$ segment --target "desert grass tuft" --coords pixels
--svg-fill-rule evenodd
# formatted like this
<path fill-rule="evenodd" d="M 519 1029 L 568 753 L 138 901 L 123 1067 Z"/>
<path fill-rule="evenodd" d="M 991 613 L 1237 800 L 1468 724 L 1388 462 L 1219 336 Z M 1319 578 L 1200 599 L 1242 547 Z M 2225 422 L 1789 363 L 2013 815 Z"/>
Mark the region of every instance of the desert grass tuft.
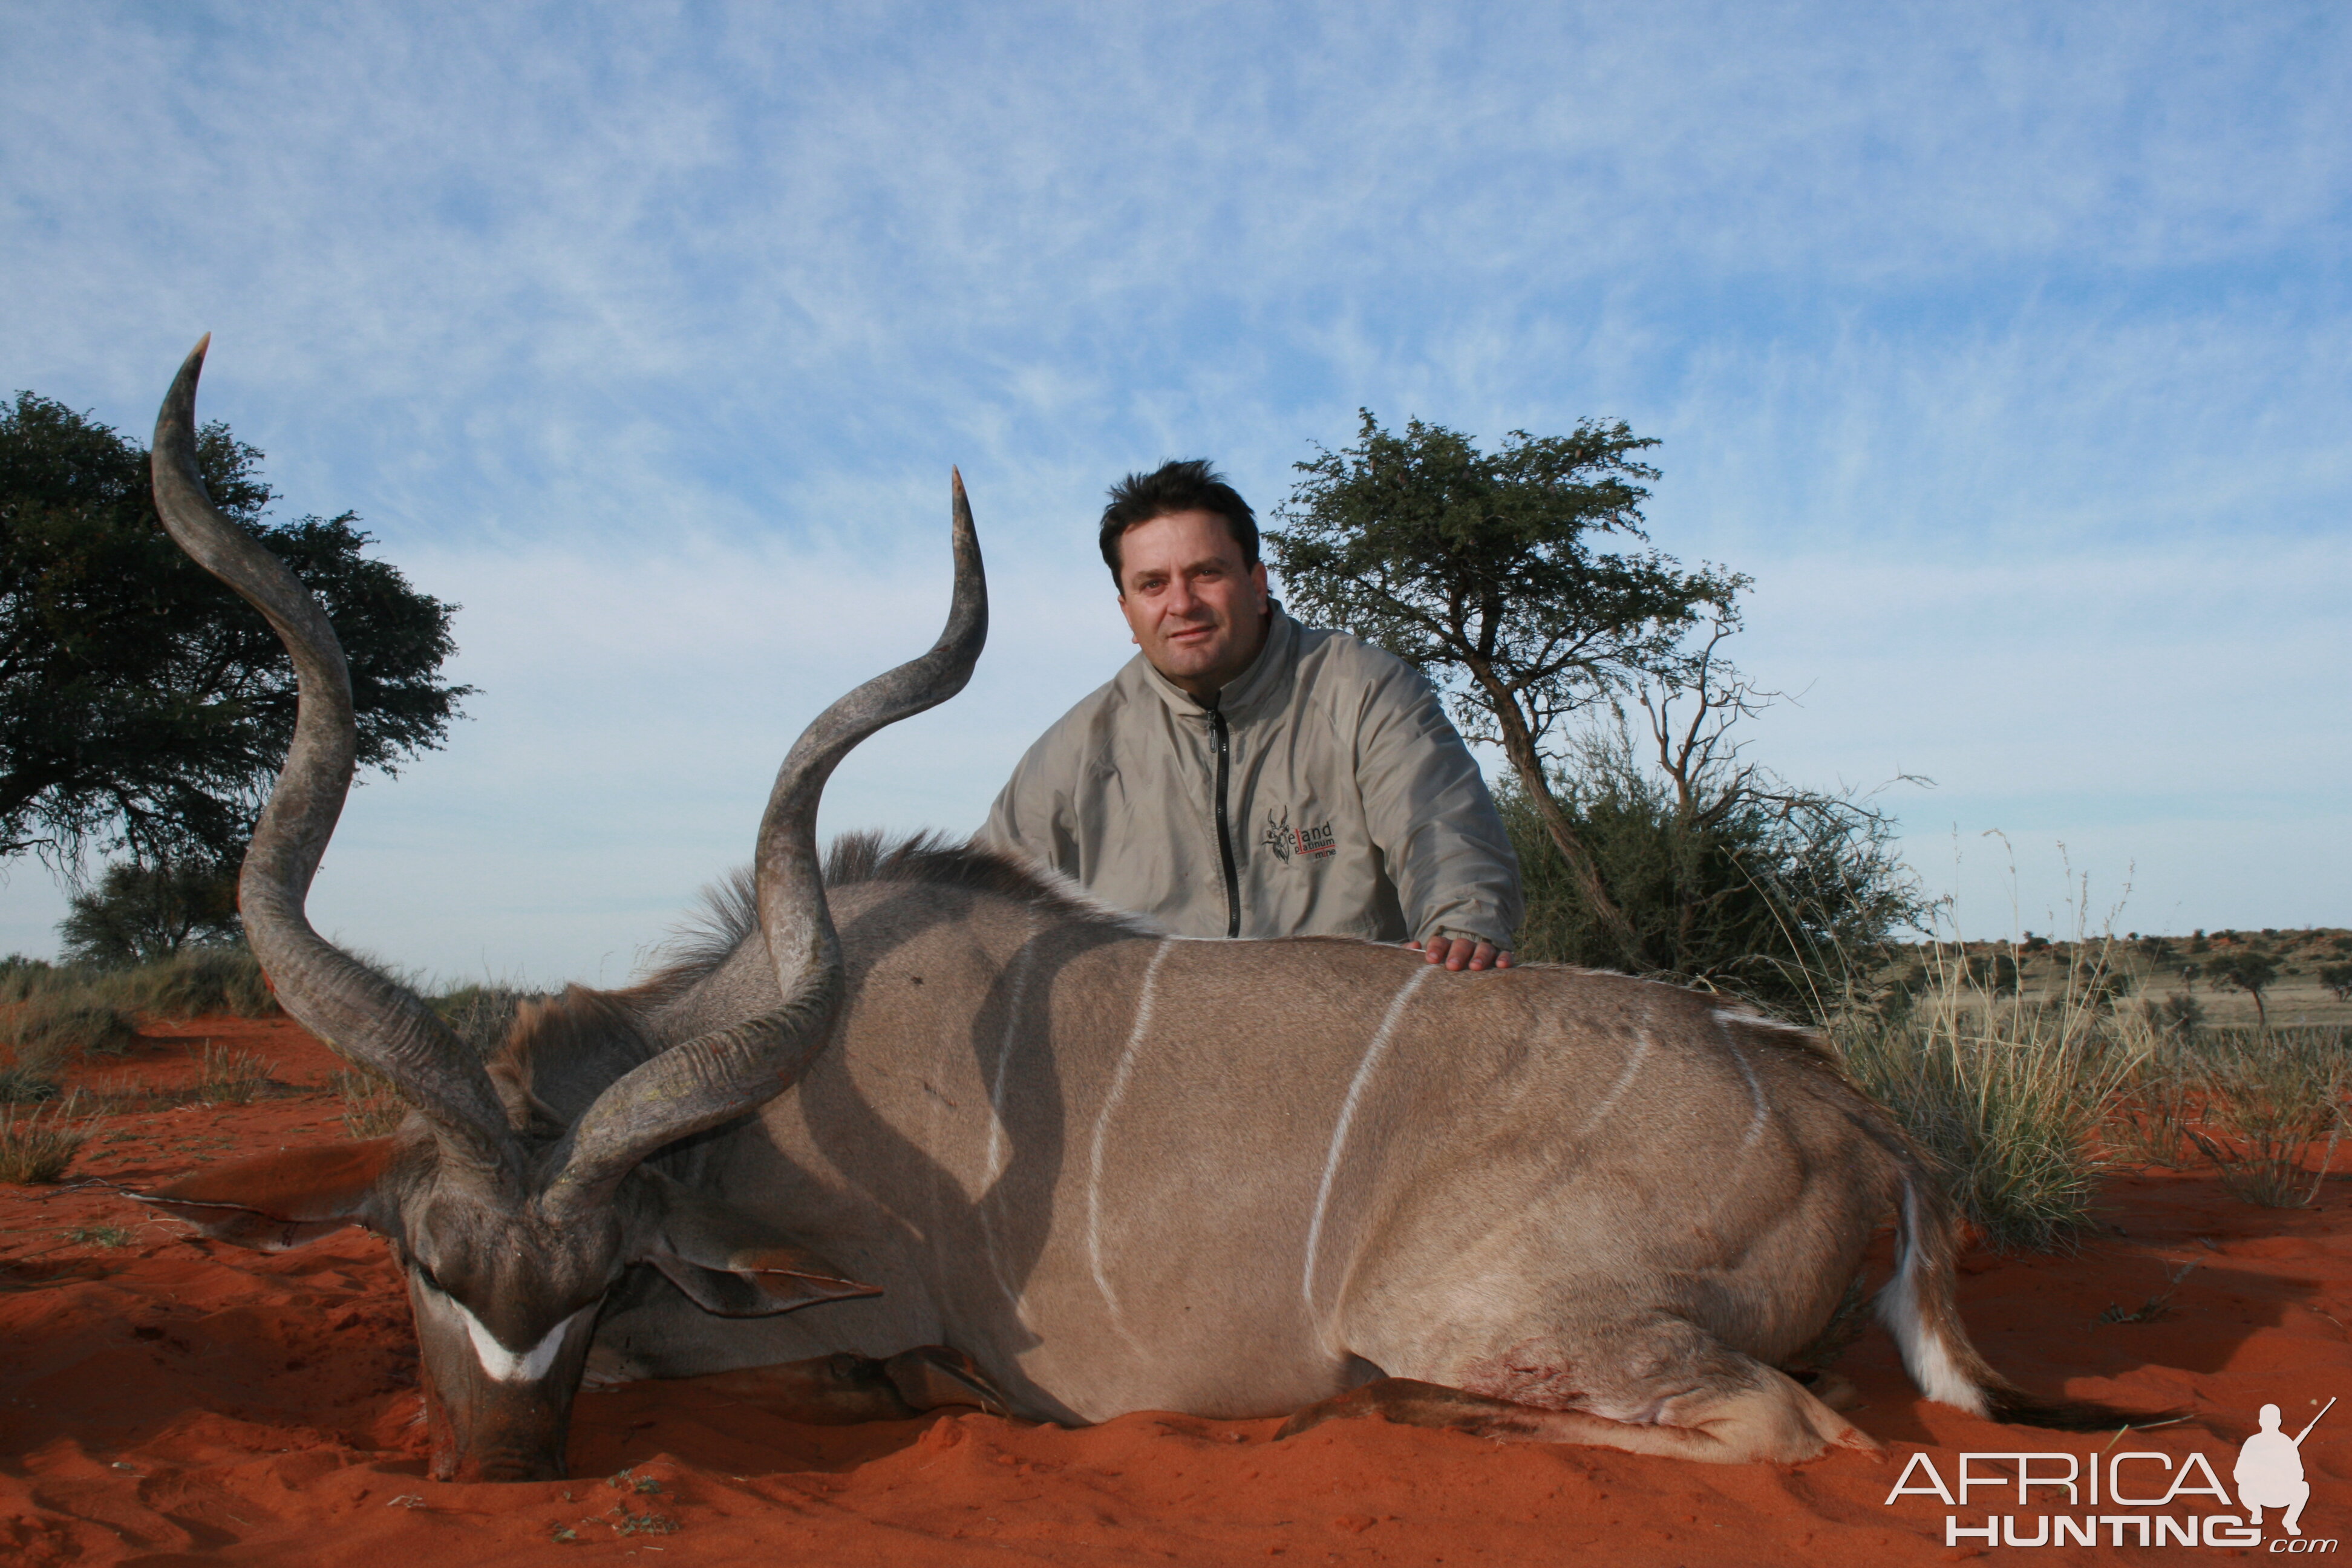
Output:
<path fill-rule="evenodd" d="M 278 1007 L 251 952 L 241 945 L 187 946 L 170 957 L 129 968 L 100 972 L 88 984 L 118 1006 L 157 1016 L 185 1018 L 223 1015 L 255 1018 L 274 1016 Z"/>
<path fill-rule="evenodd" d="M 489 1059 L 504 1046 L 520 1004 L 536 994 L 495 983 L 459 986 L 432 998 L 431 1005 L 479 1058 Z"/>
<path fill-rule="evenodd" d="M 55 965 L 17 956 L 0 962 L 0 1005 L 16 1004 L 31 1008 L 103 1007 L 124 1013 L 178 1018 L 226 1015 L 246 1017 L 270 1016 L 279 1010 L 251 952 L 239 943 L 187 946 L 171 956 L 131 966 L 111 967 L 84 963 Z"/>
<path fill-rule="evenodd" d="M 343 1103 L 341 1117 L 350 1138 L 362 1140 L 386 1136 L 398 1128 L 411 1109 L 398 1095 L 387 1078 L 365 1068 L 353 1068 L 337 1071 L 331 1080 Z"/>
<path fill-rule="evenodd" d="M 70 1095 L 27 1111 L 13 1106 L 0 1107 L 0 1184 L 37 1184 L 56 1183 L 70 1165 L 88 1134 L 71 1121 L 79 1106 L 78 1097 Z"/>
<path fill-rule="evenodd" d="M 125 1227 L 102 1224 L 70 1227 L 62 1233 L 65 1240 L 73 1244 L 110 1248 L 118 1248 L 130 1244 L 132 1233 Z"/>
<path fill-rule="evenodd" d="M 32 1104 L 53 1099 L 59 1093 L 59 1085 L 40 1068 L 21 1063 L 0 1068 L 0 1104 Z"/>
<path fill-rule="evenodd" d="M 2001 1249 L 2067 1250 L 2091 1222 L 2090 1207 L 2105 1166 L 2095 1142 L 2103 1110 L 2146 1043 L 2145 1032 L 2112 1011 L 2107 990 L 2095 984 L 2071 987 L 2055 1002 L 2022 1002 L 1959 954 L 1937 950 L 1899 1008 L 1852 1009 L 1833 1018 L 1829 1031 L 1851 1079 L 1889 1110 L 1941 1166 L 1954 1200 L 1990 1245 Z"/>
<path fill-rule="evenodd" d="M 240 1105 L 250 1104 L 269 1084 L 269 1063 L 254 1052 L 207 1043 L 199 1053 L 196 1098 L 208 1102 Z"/>
<path fill-rule="evenodd" d="M 118 1055 L 126 1049 L 137 1035 L 132 1020 L 119 1008 L 100 999 L 68 989 L 39 992 L 18 1005 L 0 1027 L 0 1041 L 13 1047 L 20 1062 L 47 1063 L 76 1055 Z"/>
<path fill-rule="evenodd" d="M 2191 1129 L 2189 1138 L 2213 1164 L 2223 1188 L 2251 1204 L 2268 1208 L 2305 1207 L 2314 1203 L 2347 1124 L 2344 1099 L 2352 1074 L 2340 1030 L 2307 1029 L 2283 1030 L 2217 1031 L 2199 1054 L 2210 1132 Z M 2324 1142 L 2314 1171 L 2305 1169 L 2311 1149 Z"/>

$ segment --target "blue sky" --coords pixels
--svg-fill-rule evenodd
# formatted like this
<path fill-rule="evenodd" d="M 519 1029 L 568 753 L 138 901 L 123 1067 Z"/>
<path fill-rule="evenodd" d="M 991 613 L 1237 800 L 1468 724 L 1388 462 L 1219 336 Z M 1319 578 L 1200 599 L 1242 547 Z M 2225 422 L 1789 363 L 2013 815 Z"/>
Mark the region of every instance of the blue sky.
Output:
<path fill-rule="evenodd" d="M 2338 5 L 1811 6 L 258 6 L 0 4 L 0 386 L 56 395 L 143 439 L 172 367 L 201 331 L 216 334 L 201 408 L 265 450 L 283 515 L 354 509 L 419 586 L 462 604 L 457 675 L 484 689 L 446 750 L 357 792 L 313 899 L 320 925 L 388 960 L 442 975 L 617 981 L 705 882 L 744 858 L 771 772 L 799 725 L 841 689 L 928 644 L 944 605 L 946 472 L 962 465 L 990 553 L 998 631 L 966 696 L 870 743 L 836 776 L 824 825 L 970 829 L 1025 743 L 1128 651 L 1089 536 L 1108 481 L 1170 456 L 1212 456 L 1269 512 L 1314 443 L 1346 444 L 1360 405 L 1494 437 L 1604 415 L 1659 438 L 1654 541 L 1754 575 L 1742 665 L 1801 699 L 1756 726 L 1753 753 L 1801 783 L 1937 782 L 1889 792 L 1915 864 L 1975 935 L 2115 918 L 2119 930 L 2352 922 L 2347 518 L 2352 497 L 2352 18 Z M 23 861 L 0 888 L 0 948 L 48 952 L 62 896 Z"/>

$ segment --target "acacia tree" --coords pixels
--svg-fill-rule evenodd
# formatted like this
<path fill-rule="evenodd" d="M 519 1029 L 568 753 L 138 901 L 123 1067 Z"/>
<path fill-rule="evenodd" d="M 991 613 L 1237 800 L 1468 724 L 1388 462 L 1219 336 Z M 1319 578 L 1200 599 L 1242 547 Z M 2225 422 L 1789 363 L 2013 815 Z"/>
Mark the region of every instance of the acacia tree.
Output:
<path fill-rule="evenodd" d="M 1646 968 L 1642 937 L 1613 896 L 1593 850 L 1553 787 L 1570 717 L 1661 675 L 1688 684 L 1696 679 L 1685 637 L 1696 626 L 1732 626 L 1746 577 L 1705 565 L 1694 571 L 1652 548 L 1608 549 L 1614 538 L 1646 543 L 1640 507 L 1658 472 L 1637 457 L 1656 441 L 1634 436 L 1622 422 L 1583 421 L 1567 437 L 1538 437 L 1516 430 L 1490 455 L 1458 432 L 1414 419 L 1392 434 L 1363 409 L 1359 445 L 1296 464 L 1304 476 L 1280 515 L 1288 527 L 1267 531 L 1268 551 L 1294 601 L 1310 617 L 1339 626 L 1399 655 L 1447 691 L 1465 735 L 1498 744 L 1580 893 L 1624 964 Z"/>
<path fill-rule="evenodd" d="M 2243 948 L 2210 960 L 2205 967 L 2210 978 L 2250 995 L 2256 1005 L 2260 1026 L 2267 1028 L 2267 1017 L 2263 994 L 2278 977 L 2278 964 L 2272 957 L 2250 948 Z"/>
<path fill-rule="evenodd" d="M 290 660 L 263 618 L 186 558 L 163 531 L 153 510 L 146 451 L 110 428 L 47 398 L 24 392 L 0 409 L 0 858 L 29 852 L 74 877 L 87 850 L 127 851 L 133 864 L 186 874 L 231 875 L 291 734 L 297 689 Z M 392 773 L 400 761 L 439 745 L 469 688 L 440 681 L 436 673 L 451 653 L 450 605 L 414 589 L 396 568 L 362 553 L 371 542 L 352 513 L 273 525 L 261 517 L 272 495 L 257 471 L 261 455 L 215 422 L 199 434 L 198 463 L 214 502 L 253 531 L 323 603 L 350 658 L 362 764 Z"/>
<path fill-rule="evenodd" d="M 96 886 L 74 894 L 58 930 L 67 961 L 104 965 L 131 964 L 171 956 L 191 943 L 232 941 L 240 933 L 234 879 L 210 868 L 180 864 L 148 866 L 126 862 L 109 866 Z"/>

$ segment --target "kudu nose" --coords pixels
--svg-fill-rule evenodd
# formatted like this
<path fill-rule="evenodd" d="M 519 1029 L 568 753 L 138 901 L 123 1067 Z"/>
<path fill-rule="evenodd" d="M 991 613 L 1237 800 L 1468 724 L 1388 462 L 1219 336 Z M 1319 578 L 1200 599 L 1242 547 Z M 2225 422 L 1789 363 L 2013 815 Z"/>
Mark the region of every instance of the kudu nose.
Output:
<path fill-rule="evenodd" d="M 460 1465 L 451 1479 L 499 1483 L 558 1480 L 567 1478 L 567 1469 L 561 1457 L 540 1453 L 498 1453 L 478 1457 L 472 1465 Z"/>

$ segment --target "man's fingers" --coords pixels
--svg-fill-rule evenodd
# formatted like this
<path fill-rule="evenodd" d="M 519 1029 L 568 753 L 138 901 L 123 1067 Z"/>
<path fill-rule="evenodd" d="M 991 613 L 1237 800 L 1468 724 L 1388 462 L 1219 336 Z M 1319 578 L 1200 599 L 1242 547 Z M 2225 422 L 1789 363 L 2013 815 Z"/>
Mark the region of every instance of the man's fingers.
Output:
<path fill-rule="evenodd" d="M 1513 953 L 1498 950 L 1491 942 L 1465 937 L 1448 938 L 1439 935 L 1425 942 L 1415 941 L 1404 944 L 1412 949 L 1424 952 L 1427 962 L 1442 964 L 1450 971 L 1499 969 L 1513 966 Z"/>

